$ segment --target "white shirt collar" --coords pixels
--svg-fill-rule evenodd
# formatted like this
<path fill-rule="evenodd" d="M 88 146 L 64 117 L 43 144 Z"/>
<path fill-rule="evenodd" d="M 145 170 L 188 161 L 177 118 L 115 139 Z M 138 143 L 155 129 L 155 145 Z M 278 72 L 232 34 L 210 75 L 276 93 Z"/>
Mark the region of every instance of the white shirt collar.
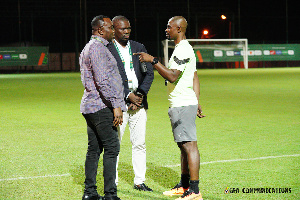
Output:
<path fill-rule="evenodd" d="M 124 47 L 116 40 L 114 38 L 115 45 L 116 43 L 119 49 L 121 48 L 125 49 L 129 48 L 130 42 L 131 41 L 128 41 L 126 46 Z"/>

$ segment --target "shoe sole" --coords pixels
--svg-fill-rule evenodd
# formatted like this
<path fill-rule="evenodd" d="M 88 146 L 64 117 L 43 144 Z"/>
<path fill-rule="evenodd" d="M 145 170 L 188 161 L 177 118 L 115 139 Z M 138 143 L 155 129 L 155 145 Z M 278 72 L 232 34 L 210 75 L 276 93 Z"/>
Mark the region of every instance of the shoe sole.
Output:
<path fill-rule="evenodd" d="M 187 197 L 186 200 L 203 200 L 201 193 L 200 196 L 191 197 Z M 186 198 L 183 198 L 180 197 L 174 200 L 180 200 L 183 199 L 182 200 Z"/>
<path fill-rule="evenodd" d="M 178 192 L 174 191 L 173 193 L 171 189 L 171 191 L 167 191 L 163 192 L 163 195 L 170 196 L 181 195 L 185 194 L 183 193 L 188 189 L 184 190 L 182 193 L 182 191 Z"/>
<path fill-rule="evenodd" d="M 169 197 L 174 196 L 183 195 L 183 193 L 175 193 L 169 194 L 163 193 L 163 195 L 167 196 L 171 196 Z"/>
<path fill-rule="evenodd" d="M 153 192 L 153 190 L 145 190 L 141 188 L 134 187 L 133 189 L 140 191 L 151 192 Z"/>

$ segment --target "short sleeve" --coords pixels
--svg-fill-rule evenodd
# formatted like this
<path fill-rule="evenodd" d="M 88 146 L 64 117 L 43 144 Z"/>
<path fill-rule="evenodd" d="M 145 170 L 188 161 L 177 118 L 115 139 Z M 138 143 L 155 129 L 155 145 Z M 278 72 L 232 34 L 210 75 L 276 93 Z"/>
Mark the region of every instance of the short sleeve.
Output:
<path fill-rule="evenodd" d="M 189 63 L 191 59 L 190 56 L 187 51 L 184 51 L 184 48 L 178 48 L 176 49 L 175 49 L 172 57 L 171 58 L 170 62 L 172 63 L 170 67 L 170 69 L 178 69 L 176 70 L 184 71 L 185 68 L 187 63 Z"/>

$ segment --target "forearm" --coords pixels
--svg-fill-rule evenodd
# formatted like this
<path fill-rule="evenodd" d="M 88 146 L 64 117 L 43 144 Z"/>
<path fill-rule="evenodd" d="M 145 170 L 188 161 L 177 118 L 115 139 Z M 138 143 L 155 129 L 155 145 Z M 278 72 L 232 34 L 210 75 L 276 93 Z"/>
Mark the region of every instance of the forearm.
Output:
<path fill-rule="evenodd" d="M 197 70 L 194 74 L 193 83 L 193 89 L 196 95 L 196 96 L 199 104 L 200 90 L 200 84 L 199 79 L 197 74 Z"/>
<path fill-rule="evenodd" d="M 172 69 L 168 69 L 167 67 L 163 65 L 159 62 L 155 64 L 154 63 L 153 67 L 156 68 L 158 72 L 161 76 L 167 80 L 172 83 L 176 81 L 179 76 L 181 72 L 182 71 Z M 134 53 L 134 55 L 139 55 L 139 58 L 140 62 L 148 62 L 152 63 L 154 58 L 154 57 L 148 54 L 143 52 L 138 52 L 140 53 Z"/>
<path fill-rule="evenodd" d="M 95 84 L 97 85 L 97 89 L 99 92 L 101 96 L 101 98 L 110 103 L 113 108 L 116 108 L 121 107 L 122 109 L 125 107 L 124 100 L 124 90 L 121 78 L 119 74 L 112 68 L 107 68 L 106 71 L 103 67 L 104 74 L 105 72 L 105 77 L 98 77 L 99 73 L 95 73 L 94 75 L 95 79 Z"/>
<path fill-rule="evenodd" d="M 198 101 L 198 105 L 197 116 L 200 118 L 202 118 L 206 116 L 202 114 L 202 110 L 199 99 L 200 95 L 200 84 L 199 79 L 197 74 L 197 70 L 194 74 L 193 83 L 193 89 L 196 95 Z"/>
<path fill-rule="evenodd" d="M 166 68 L 166 67 L 159 62 L 156 64 L 152 66 L 158 71 L 158 72 L 161 76 L 167 80 L 172 83 L 176 81 L 178 77 L 177 75 L 176 77 L 175 71 L 171 69 Z"/>
<path fill-rule="evenodd" d="M 104 85 L 101 84 L 100 88 L 99 86 L 99 92 L 100 92 L 102 97 L 108 102 L 110 103 L 113 108 L 117 108 L 119 107 L 123 108 L 124 100 L 124 94 L 122 89 L 114 87 L 110 87 L 109 85 Z"/>

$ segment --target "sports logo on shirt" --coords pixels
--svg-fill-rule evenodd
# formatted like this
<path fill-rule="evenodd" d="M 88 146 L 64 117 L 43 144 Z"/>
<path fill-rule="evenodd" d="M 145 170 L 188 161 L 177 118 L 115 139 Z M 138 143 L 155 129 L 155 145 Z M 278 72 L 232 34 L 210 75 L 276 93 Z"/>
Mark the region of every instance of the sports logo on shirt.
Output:
<path fill-rule="evenodd" d="M 174 57 L 174 61 L 179 65 L 181 65 L 189 62 L 190 60 L 190 58 L 184 59 L 182 60 L 178 59 L 175 55 Z"/>

